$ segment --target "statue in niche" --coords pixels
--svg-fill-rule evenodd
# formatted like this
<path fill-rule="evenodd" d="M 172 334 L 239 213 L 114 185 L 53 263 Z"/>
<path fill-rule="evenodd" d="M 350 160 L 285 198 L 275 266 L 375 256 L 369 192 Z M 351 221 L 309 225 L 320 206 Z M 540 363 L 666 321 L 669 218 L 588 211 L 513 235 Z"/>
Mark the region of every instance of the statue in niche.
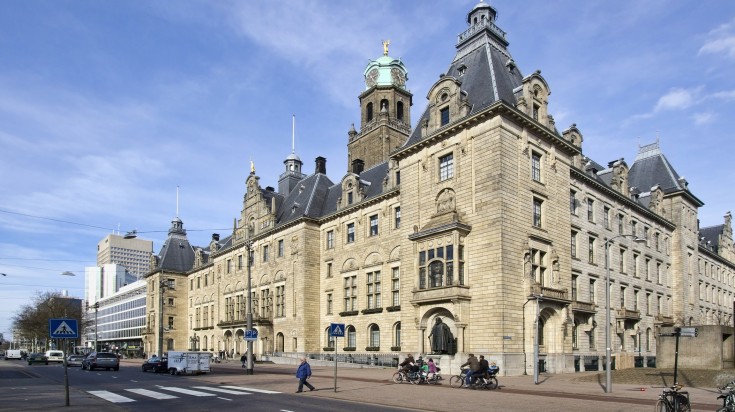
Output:
<path fill-rule="evenodd" d="M 553 248 L 551 252 L 552 272 L 552 283 L 554 286 L 558 286 L 560 279 L 560 267 L 558 254 L 556 252 Z"/>
<path fill-rule="evenodd" d="M 450 212 L 455 210 L 455 199 L 454 192 L 449 189 L 444 189 L 440 194 L 437 200 L 437 213 L 443 213 Z"/>
<path fill-rule="evenodd" d="M 453 335 L 448 325 L 442 322 L 441 317 L 436 317 L 435 323 L 429 336 L 430 343 L 432 354 L 445 354 L 450 352 L 452 347 Z"/>

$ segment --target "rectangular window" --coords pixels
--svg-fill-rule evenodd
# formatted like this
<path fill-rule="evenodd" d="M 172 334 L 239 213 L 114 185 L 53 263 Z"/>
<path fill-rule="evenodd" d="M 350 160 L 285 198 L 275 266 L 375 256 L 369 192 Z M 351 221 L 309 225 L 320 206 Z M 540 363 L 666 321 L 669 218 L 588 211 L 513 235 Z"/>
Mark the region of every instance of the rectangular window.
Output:
<path fill-rule="evenodd" d="M 531 157 L 531 175 L 533 180 L 540 182 L 541 180 L 541 155 L 535 152 L 532 152 Z"/>
<path fill-rule="evenodd" d="M 392 306 L 400 306 L 400 268 L 392 268 L 391 284 L 392 296 Z"/>
<path fill-rule="evenodd" d="M 326 234 L 326 247 L 327 249 L 331 249 L 334 248 L 334 232 L 333 230 L 329 230 Z"/>
<path fill-rule="evenodd" d="M 634 303 L 633 301 L 634 308 L 632 308 L 636 311 L 640 310 L 639 309 L 639 290 L 634 290 Z"/>
<path fill-rule="evenodd" d="M 346 243 L 351 243 L 355 241 L 355 230 L 354 223 L 348 223 L 347 226 Z"/>
<path fill-rule="evenodd" d="M 237 269 L 240 270 L 243 268 L 243 257 L 242 255 L 238 255 L 238 260 Z"/>
<path fill-rule="evenodd" d="M 285 297 L 285 286 L 276 286 L 276 312 L 275 316 L 280 317 L 284 317 Z"/>
<path fill-rule="evenodd" d="M 537 121 L 538 121 L 539 117 L 539 106 L 535 104 L 533 104 L 532 107 L 532 118 Z"/>
<path fill-rule="evenodd" d="M 577 299 L 577 287 L 578 275 L 572 275 L 571 284 L 571 297 L 572 301 L 576 301 Z"/>
<path fill-rule="evenodd" d="M 197 277 L 197 289 L 200 289 L 201 287 L 201 277 Z"/>
<path fill-rule="evenodd" d="M 589 284 L 589 302 L 592 303 L 596 303 L 596 280 L 594 279 L 590 279 Z"/>
<path fill-rule="evenodd" d="M 621 234 L 623 234 L 624 230 L 624 215 L 622 214 L 618 214 L 618 232 Z"/>
<path fill-rule="evenodd" d="M 631 233 L 633 236 L 637 236 L 637 222 L 633 221 L 631 221 Z"/>
<path fill-rule="evenodd" d="M 366 274 L 367 307 L 369 309 L 378 308 L 382 307 L 381 294 L 381 290 L 380 271 L 374 271 Z"/>
<path fill-rule="evenodd" d="M 378 235 L 378 216 L 377 214 L 369 217 L 370 227 L 370 236 L 374 236 Z"/>
<path fill-rule="evenodd" d="M 278 257 L 283 257 L 284 255 L 284 242 L 282 239 L 280 241 L 279 239 L 277 243 L 278 247 Z"/>
<path fill-rule="evenodd" d="M 587 213 L 588 221 L 593 222 L 595 217 L 594 214 L 594 200 L 592 199 L 588 199 L 587 202 Z"/>
<path fill-rule="evenodd" d="M 173 329 L 174 327 L 174 317 L 170 316 L 168 318 L 168 327 L 169 329 Z"/>
<path fill-rule="evenodd" d="M 647 315 L 651 315 L 651 295 L 650 293 L 646 293 L 646 313 Z"/>
<path fill-rule="evenodd" d="M 326 303 L 327 305 L 326 310 L 326 314 L 332 314 L 333 308 L 333 300 L 332 293 L 328 293 L 327 296 Z"/>
<path fill-rule="evenodd" d="M 232 264 L 231 259 L 227 259 L 226 262 L 226 273 L 229 274 L 231 273 L 231 266 L 232 268 L 231 262 Z"/>
<path fill-rule="evenodd" d="M 634 253 L 633 256 L 633 273 L 634 277 L 639 277 L 639 255 L 636 253 Z"/>
<path fill-rule="evenodd" d="M 536 282 L 541 285 L 545 285 L 545 276 L 547 267 L 546 260 L 546 253 L 542 251 L 534 249 L 531 249 L 531 253 L 532 263 L 531 261 L 533 277 Z"/>
<path fill-rule="evenodd" d="M 440 157 L 439 160 L 439 180 L 443 181 L 453 177 L 453 153 L 448 154 Z"/>
<path fill-rule="evenodd" d="M 447 125 L 449 122 L 449 107 L 446 107 L 440 110 L 441 127 L 442 126 Z"/>
<path fill-rule="evenodd" d="M 645 276 L 646 280 L 650 281 L 651 280 L 650 275 L 650 260 L 651 259 L 647 258 L 645 260 Z"/>
<path fill-rule="evenodd" d="M 620 248 L 619 253 L 619 265 L 620 263 L 619 271 L 622 273 L 626 273 L 625 257 L 626 253 L 625 249 Z"/>
<path fill-rule="evenodd" d="M 344 278 L 344 311 L 355 311 L 357 308 L 356 304 L 357 302 L 357 276 L 353 275 Z"/>
<path fill-rule="evenodd" d="M 571 250 L 571 257 L 573 258 L 577 258 L 577 232 L 572 230 L 571 235 L 571 246 L 570 244 Z"/>
<path fill-rule="evenodd" d="M 326 267 L 327 271 L 326 276 L 327 278 L 331 278 L 332 276 L 332 262 L 328 262 Z"/>
<path fill-rule="evenodd" d="M 662 284 L 663 284 L 662 272 L 661 267 L 661 263 L 657 262 L 656 262 L 656 273 L 657 283 L 661 285 Z"/>
<path fill-rule="evenodd" d="M 400 206 L 399 206 L 394 209 L 394 228 L 396 229 L 400 228 L 401 214 Z"/>
<path fill-rule="evenodd" d="M 577 207 L 576 192 L 572 190 L 570 192 L 570 211 L 573 215 L 577 215 Z"/>
<path fill-rule="evenodd" d="M 625 297 L 626 293 L 626 287 L 621 287 L 620 290 L 620 305 L 621 309 L 624 309 L 626 306 L 626 301 Z"/>
<path fill-rule="evenodd" d="M 533 198 L 533 226 L 539 228 L 542 226 L 542 205 L 543 201 L 537 198 Z"/>
<path fill-rule="evenodd" d="M 610 229 L 610 208 L 606 206 L 603 208 L 603 212 L 604 226 L 606 229 Z"/>
<path fill-rule="evenodd" d="M 588 242 L 588 262 L 592 264 L 596 263 L 595 262 L 595 242 L 597 240 L 593 237 L 589 237 Z"/>
<path fill-rule="evenodd" d="M 353 202 L 353 192 L 351 191 L 347 193 L 347 204 L 352 204 Z"/>
<path fill-rule="evenodd" d="M 269 259 L 269 247 L 268 245 L 264 245 L 263 248 L 263 254 L 262 259 L 263 257 L 263 262 L 267 262 Z"/>

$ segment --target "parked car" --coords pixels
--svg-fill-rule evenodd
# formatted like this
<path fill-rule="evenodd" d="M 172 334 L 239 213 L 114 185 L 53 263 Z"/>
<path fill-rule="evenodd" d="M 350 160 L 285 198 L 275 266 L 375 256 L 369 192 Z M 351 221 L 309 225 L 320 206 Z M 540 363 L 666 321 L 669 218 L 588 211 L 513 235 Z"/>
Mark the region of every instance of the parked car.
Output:
<path fill-rule="evenodd" d="M 107 370 L 114 369 L 112 370 L 119 371 L 119 358 L 115 353 L 105 352 L 91 352 L 82 362 L 82 369 L 91 370 L 103 368 Z"/>
<path fill-rule="evenodd" d="M 46 351 L 45 355 L 49 362 L 58 362 L 63 363 L 64 359 L 64 352 L 60 350 L 49 350 L 47 351 Z"/>
<path fill-rule="evenodd" d="M 46 365 L 50 364 L 49 363 L 47 356 L 43 353 L 32 353 L 28 355 L 27 359 L 28 365 L 32 365 L 34 363 L 41 363 Z"/>
<path fill-rule="evenodd" d="M 67 357 L 67 366 L 74 367 L 78 366 L 82 366 L 82 363 L 85 357 L 82 355 L 71 355 Z"/>
<path fill-rule="evenodd" d="M 166 357 L 161 358 L 154 356 L 147 360 L 142 364 L 142 371 L 145 372 L 152 370 L 154 372 L 166 372 L 168 369 L 168 361 Z"/>
<path fill-rule="evenodd" d="M 18 359 L 22 359 L 22 351 L 20 350 L 15 349 L 11 349 L 6 351 L 5 356 L 5 360 Z"/>

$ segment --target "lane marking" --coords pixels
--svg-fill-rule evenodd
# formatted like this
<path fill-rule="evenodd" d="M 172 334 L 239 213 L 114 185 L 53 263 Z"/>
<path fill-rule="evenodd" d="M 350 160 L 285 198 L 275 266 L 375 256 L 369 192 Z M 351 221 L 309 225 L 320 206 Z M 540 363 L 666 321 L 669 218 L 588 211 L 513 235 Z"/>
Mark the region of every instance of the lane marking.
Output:
<path fill-rule="evenodd" d="M 179 397 L 172 395 L 159 392 L 152 391 L 147 389 L 139 389 L 124 389 L 127 391 L 131 392 L 156 399 L 175 399 Z"/>
<path fill-rule="evenodd" d="M 191 388 L 211 391 L 218 392 L 235 395 L 251 395 L 251 393 L 220 388 L 218 387 L 195 386 Z"/>
<path fill-rule="evenodd" d="M 268 394 L 279 394 L 282 392 L 268 390 L 252 388 L 247 387 L 231 386 L 222 386 L 223 388 L 234 389 L 244 391 L 245 391 Z"/>
<path fill-rule="evenodd" d="M 164 390 L 181 393 L 190 395 L 194 396 L 203 397 L 215 396 L 214 394 L 198 391 L 175 387 L 164 387 L 160 386 L 157 388 Z"/>
<path fill-rule="evenodd" d="M 134 402 L 136 400 L 119 395 L 118 395 L 108 391 L 86 391 L 90 394 L 96 396 L 113 403 L 121 403 Z"/>
<path fill-rule="evenodd" d="M 225 400 L 228 401 L 232 401 L 232 399 L 225 398 L 221 397 L 216 397 L 219 399 Z"/>

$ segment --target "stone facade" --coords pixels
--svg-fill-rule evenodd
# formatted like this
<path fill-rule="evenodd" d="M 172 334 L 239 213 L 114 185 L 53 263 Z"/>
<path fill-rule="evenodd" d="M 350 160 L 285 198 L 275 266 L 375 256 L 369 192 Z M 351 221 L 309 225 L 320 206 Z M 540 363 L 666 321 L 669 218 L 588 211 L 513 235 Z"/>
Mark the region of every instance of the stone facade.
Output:
<path fill-rule="evenodd" d="M 538 336 L 542 361 L 549 372 L 571 372 L 586 358 L 600 358 L 605 354 L 606 268 L 610 269 L 611 344 L 619 367 L 632 366 L 634 355 L 654 356 L 660 326 L 731 321 L 735 274 L 730 218 L 711 230 L 713 244 L 701 239 L 696 210 L 703 205 L 666 161 L 657 143 L 644 147 L 630 167 L 620 158 L 604 167 L 582 155 L 583 136 L 574 124 L 560 133 L 547 109 L 551 90 L 539 71 L 523 78 L 509 55 L 504 32 L 495 25 L 495 9 L 481 2 L 468 15 L 469 28 L 458 37 L 457 53 L 448 71 L 429 89 L 427 106 L 413 130 L 408 128 L 411 96 L 405 89 L 405 67 L 386 55 L 370 63 L 365 71 L 367 90 L 360 95 L 361 129 L 348 132 L 348 171 L 338 183 L 326 177 L 326 159 L 317 158 L 315 173 L 275 189 L 262 187 L 253 165 L 247 178 L 241 215 L 226 238 L 215 235 L 208 247 L 192 248 L 191 267 L 179 272 L 151 272 L 149 287 L 170 276 L 177 287 L 165 293 L 176 298 L 174 332 L 168 331 L 176 350 L 187 349 L 187 341 L 200 341 L 199 349 L 243 354 L 248 304 L 252 304 L 253 322 L 260 335 L 254 346 L 255 353 L 320 353 L 335 350 L 327 330 L 331 322 L 346 324 L 346 338 L 338 340 L 338 350 L 385 354 L 430 352 L 429 334 L 438 316 L 450 327 L 456 352 L 441 355 L 442 366 L 454 371 L 469 352 L 484 354 L 510 376 L 533 371 L 534 340 Z M 150 326 L 158 309 L 155 289 L 149 289 Z M 406 112 L 399 116 L 399 101 Z M 249 276 L 252 293 L 247 296 Z"/>

